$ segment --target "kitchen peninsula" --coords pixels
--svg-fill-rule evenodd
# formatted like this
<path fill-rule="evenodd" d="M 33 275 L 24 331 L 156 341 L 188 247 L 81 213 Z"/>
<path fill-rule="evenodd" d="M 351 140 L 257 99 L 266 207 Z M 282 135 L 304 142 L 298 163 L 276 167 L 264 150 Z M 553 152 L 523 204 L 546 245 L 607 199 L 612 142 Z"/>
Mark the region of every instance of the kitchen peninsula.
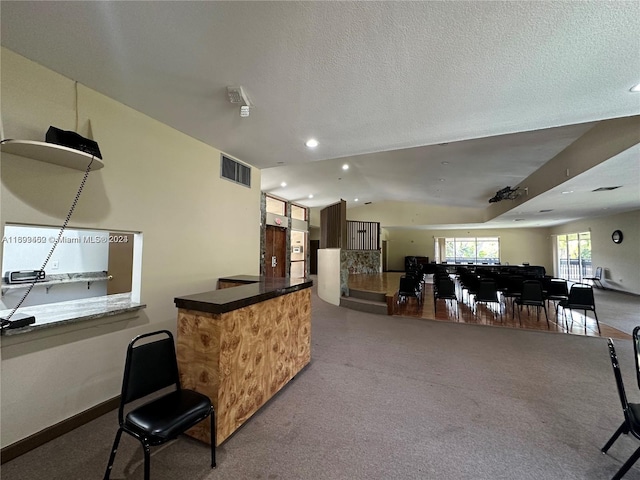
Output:
<path fill-rule="evenodd" d="M 271 278 L 244 275 L 218 279 L 218 290 L 174 298 L 178 310 L 177 327 L 177 354 L 182 386 L 210 396 L 216 412 L 216 445 L 224 441 L 310 362 L 311 308 L 311 279 Z M 210 443 L 209 422 L 202 422 L 187 433 L 200 440 Z"/>

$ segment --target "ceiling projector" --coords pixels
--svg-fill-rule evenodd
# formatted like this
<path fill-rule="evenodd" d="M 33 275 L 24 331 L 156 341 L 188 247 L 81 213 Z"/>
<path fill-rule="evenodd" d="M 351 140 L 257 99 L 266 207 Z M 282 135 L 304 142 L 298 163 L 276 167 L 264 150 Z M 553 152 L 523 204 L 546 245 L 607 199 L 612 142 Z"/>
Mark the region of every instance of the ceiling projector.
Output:
<path fill-rule="evenodd" d="M 519 188 L 512 189 L 508 186 L 497 191 L 494 197 L 489 199 L 489 203 L 493 203 L 498 202 L 504 200 L 513 200 L 519 197 L 521 192 L 520 193 Z"/>

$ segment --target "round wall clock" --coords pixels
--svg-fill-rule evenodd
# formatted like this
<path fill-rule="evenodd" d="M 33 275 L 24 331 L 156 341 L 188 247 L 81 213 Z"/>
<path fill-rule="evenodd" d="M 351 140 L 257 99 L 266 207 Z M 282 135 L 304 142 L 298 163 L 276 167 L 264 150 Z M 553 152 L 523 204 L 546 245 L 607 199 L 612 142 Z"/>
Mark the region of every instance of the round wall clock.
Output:
<path fill-rule="evenodd" d="M 617 244 L 618 244 L 622 243 L 623 239 L 623 233 L 619 230 L 615 230 L 612 234 L 612 241 Z"/>

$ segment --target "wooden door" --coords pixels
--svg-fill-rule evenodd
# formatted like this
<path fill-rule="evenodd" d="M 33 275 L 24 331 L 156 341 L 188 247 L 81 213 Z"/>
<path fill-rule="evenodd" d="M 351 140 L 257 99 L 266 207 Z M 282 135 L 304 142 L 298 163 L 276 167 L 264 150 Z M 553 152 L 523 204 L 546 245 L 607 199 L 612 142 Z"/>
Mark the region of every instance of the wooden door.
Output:
<path fill-rule="evenodd" d="M 387 241 L 383 239 L 382 244 L 382 270 L 383 272 L 387 272 L 387 254 L 388 256 L 387 247 Z"/>
<path fill-rule="evenodd" d="M 266 227 L 265 251 L 264 266 L 264 273 L 266 277 L 285 277 L 286 269 L 286 228 L 268 225 Z"/>
<path fill-rule="evenodd" d="M 107 295 L 131 292 L 132 284 L 133 258 L 133 248 L 134 234 L 128 234 L 109 232 L 110 242 L 109 241 L 108 273 L 110 279 L 107 284 Z"/>
<path fill-rule="evenodd" d="M 320 243 L 320 240 L 310 240 L 310 253 L 309 258 L 310 266 L 309 264 L 310 270 L 310 274 L 317 274 L 318 268 L 318 251 Z"/>

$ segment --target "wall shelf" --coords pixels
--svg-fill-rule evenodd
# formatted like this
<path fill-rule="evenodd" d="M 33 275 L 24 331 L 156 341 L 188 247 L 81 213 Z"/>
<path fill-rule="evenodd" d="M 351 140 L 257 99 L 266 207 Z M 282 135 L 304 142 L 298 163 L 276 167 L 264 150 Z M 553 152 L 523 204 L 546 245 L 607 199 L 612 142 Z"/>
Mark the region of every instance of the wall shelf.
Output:
<path fill-rule="evenodd" d="M 90 289 L 91 284 L 98 281 L 106 281 L 111 279 L 107 272 L 89 272 L 91 273 L 53 275 L 48 277 L 48 279 L 43 281 L 39 281 L 34 284 L 34 287 L 39 287 L 44 286 L 46 289 L 46 293 L 49 293 L 50 288 L 56 285 L 86 282 L 87 284 L 87 289 Z M 1 285 L 1 295 L 3 296 L 10 290 L 24 289 L 29 287 L 31 283 L 15 284 L 8 284 L 3 281 Z"/>
<path fill-rule="evenodd" d="M 85 171 L 93 157 L 92 171 L 103 168 L 104 164 L 102 160 L 87 153 L 60 145 L 44 142 L 25 140 L 11 140 L 6 140 L 0 144 L 0 150 L 5 153 L 8 153 L 45 162 L 62 166 L 78 170 Z"/>

